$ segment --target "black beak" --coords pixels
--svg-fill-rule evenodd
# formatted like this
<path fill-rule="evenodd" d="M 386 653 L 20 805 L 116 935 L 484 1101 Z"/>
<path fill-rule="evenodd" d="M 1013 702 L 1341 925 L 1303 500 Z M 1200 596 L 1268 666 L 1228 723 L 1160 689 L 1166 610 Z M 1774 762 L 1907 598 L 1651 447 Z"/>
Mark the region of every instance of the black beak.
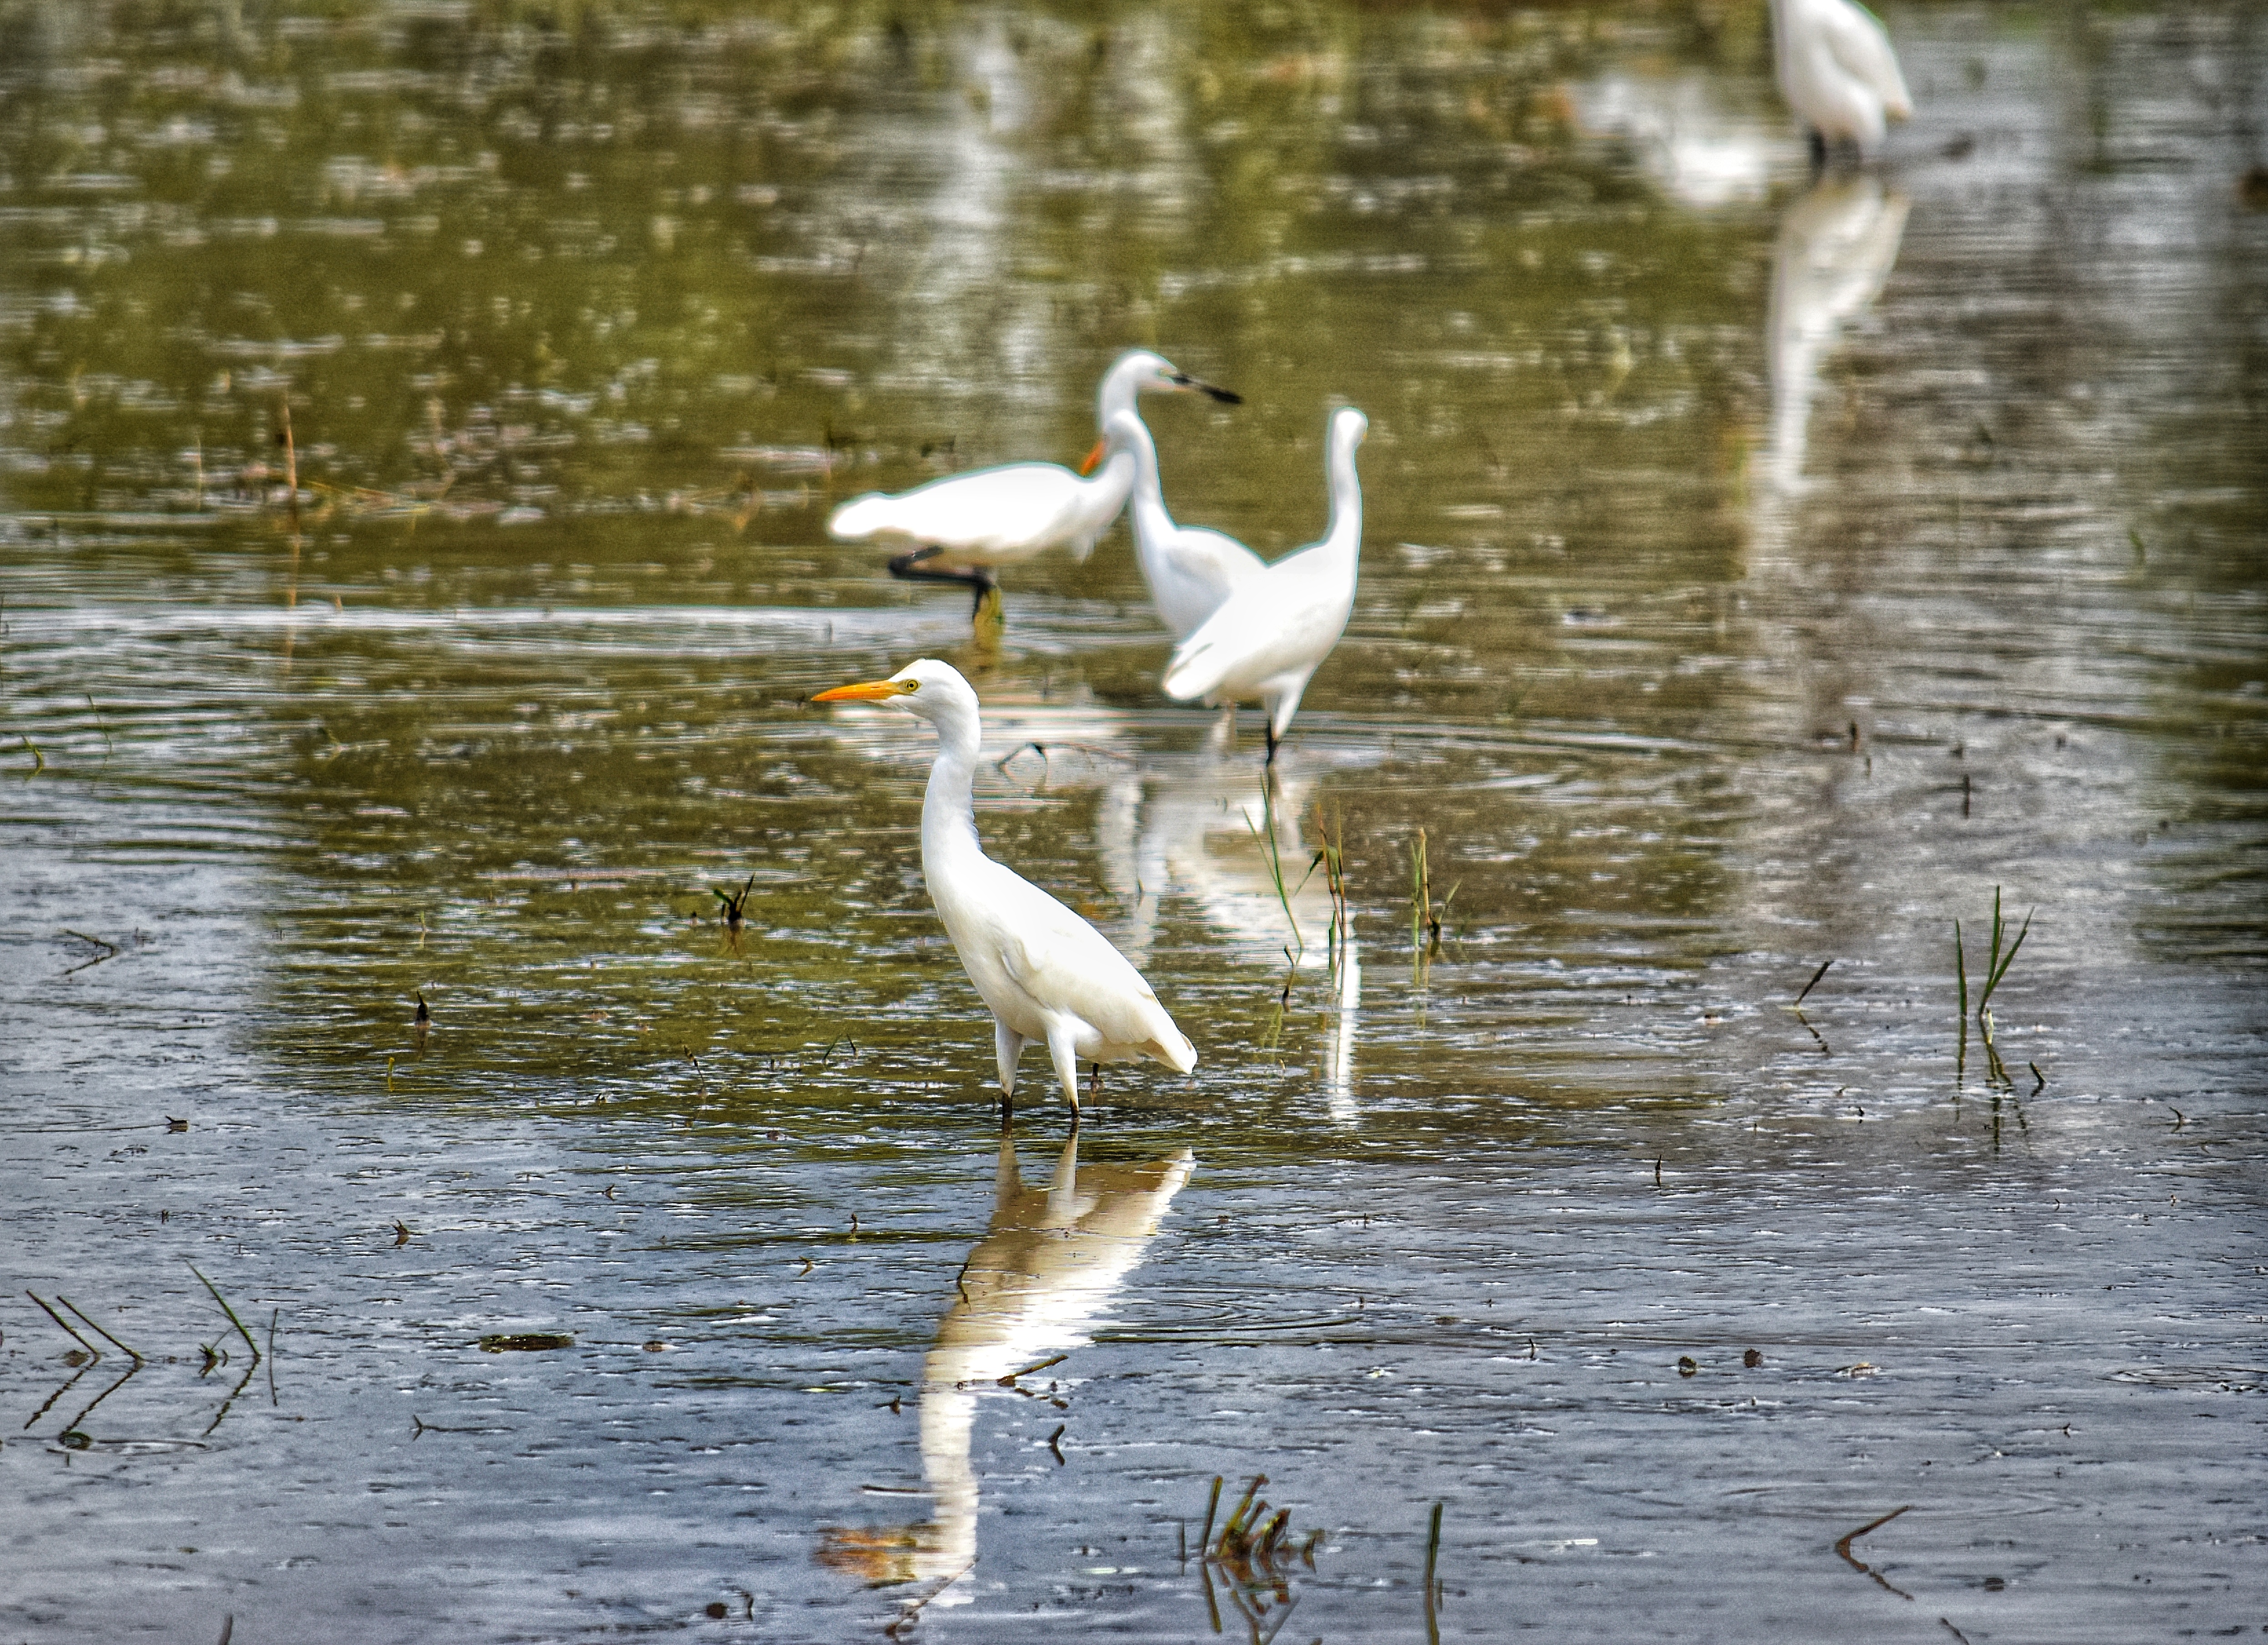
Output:
<path fill-rule="evenodd" d="M 1182 372 L 1177 371 L 1171 374 L 1170 379 L 1177 387 L 1200 392 L 1221 404 L 1236 405 L 1243 403 L 1241 396 L 1234 392 L 1205 382 Z"/>

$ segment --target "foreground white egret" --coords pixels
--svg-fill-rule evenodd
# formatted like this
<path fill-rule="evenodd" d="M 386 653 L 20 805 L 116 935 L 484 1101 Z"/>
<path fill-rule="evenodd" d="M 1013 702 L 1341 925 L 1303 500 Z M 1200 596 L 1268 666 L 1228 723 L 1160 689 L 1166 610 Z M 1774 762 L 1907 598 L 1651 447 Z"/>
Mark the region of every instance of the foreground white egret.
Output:
<path fill-rule="evenodd" d="M 1209 618 L 1241 584 L 1265 570 L 1267 562 L 1245 545 L 1211 528 L 1180 526 L 1166 509 L 1154 443 L 1138 415 L 1130 409 L 1114 413 L 1105 426 L 1105 439 L 1113 450 L 1130 452 L 1136 467 L 1130 504 L 1138 562 L 1159 613 L 1177 640 L 1184 638 Z"/>
<path fill-rule="evenodd" d="M 1853 0 L 1771 0 L 1771 7 L 1778 83 L 1788 103 L 1809 130 L 1815 160 L 1823 164 L 1830 145 L 1842 142 L 1855 145 L 1863 158 L 1883 141 L 1888 119 L 1905 120 L 1912 114 L 1911 99 L 1885 29 L 1871 12 Z"/>
<path fill-rule="evenodd" d="M 1257 698 L 1266 714 L 1267 760 L 1271 764 L 1311 677 L 1339 640 L 1351 614 L 1357 583 L 1363 507 L 1354 455 L 1369 426 L 1363 412 L 1349 407 L 1333 412 L 1327 429 L 1325 464 L 1331 511 L 1325 538 L 1268 565 L 1263 572 L 1248 579 L 1172 654 L 1162 683 L 1167 694 L 1181 701 L 1230 701 Z"/>
<path fill-rule="evenodd" d="M 851 684 L 819 694 L 812 700 L 887 702 L 932 723 L 940 742 L 924 800 L 921 838 L 924 878 L 964 969 L 995 1017 L 998 1065 L 1004 1105 L 1012 1099 L 1019 1056 L 1027 1041 L 1043 1041 L 1078 1122 L 1077 1063 L 1152 1059 L 1182 1074 L 1195 1067 L 1196 1053 L 1140 974 L 1089 922 L 1049 893 L 984 855 L 975 826 L 972 786 L 982 733 L 978 698 L 959 671 L 939 660 L 919 658 L 887 679 Z"/>
<path fill-rule="evenodd" d="M 994 568 L 1026 562 L 1053 547 L 1064 547 L 1081 562 L 1123 508 L 1135 481 L 1135 457 L 1107 432 L 1115 413 L 1136 414 L 1137 398 L 1143 391 L 1200 393 L 1225 404 L 1241 403 L 1239 395 L 1189 376 L 1152 351 L 1134 350 L 1121 356 L 1101 379 L 1097 396 L 1098 424 L 1105 432 L 1079 474 L 1049 462 L 1020 462 L 949 475 L 900 494 L 868 493 L 841 504 L 828 520 L 828 532 L 839 540 L 902 540 L 915 545 L 889 562 L 890 573 L 900 578 L 962 583 L 972 587 L 978 607 L 996 584 Z"/>

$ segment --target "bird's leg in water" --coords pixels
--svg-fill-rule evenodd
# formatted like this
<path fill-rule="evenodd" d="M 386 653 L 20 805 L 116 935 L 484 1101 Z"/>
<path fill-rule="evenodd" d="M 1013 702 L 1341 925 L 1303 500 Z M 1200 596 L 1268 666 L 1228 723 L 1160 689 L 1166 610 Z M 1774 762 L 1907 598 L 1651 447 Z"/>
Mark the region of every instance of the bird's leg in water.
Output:
<path fill-rule="evenodd" d="M 1263 722 L 1266 746 L 1265 767 L 1271 767 L 1277 754 L 1278 743 L 1271 716 Z"/>
<path fill-rule="evenodd" d="M 1816 176 L 1824 172 L 1829 156 L 1829 145 L 1823 133 L 1815 128 L 1808 132 L 1808 148 L 1813 174 Z"/>
<path fill-rule="evenodd" d="M 903 580 L 954 583 L 972 588 L 979 606 L 986 595 L 996 586 L 990 568 L 978 567 L 967 569 L 933 569 L 924 563 L 946 552 L 941 547 L 933 545 L 895 556 L 887 565 L 892 576 Z"/>
<path fill-rule="evenodd" d="M 976 567 L 972 573 L 975 586 L 972 621 L 981 622 L 985 618 L 989 604 L 992 621 L 997 624 L 1001 617 L 997 579 L 989 567 Z"/>
<path fill-rule="evenodd" d="M 1066 1028 L 1049 1032 L 1048 1045 L 1059 1084 L 1072 1110 L 1074 1129 L 1079 1124 L 1080 1116 L 1076 1059 L 1072 1032 Z"/>
<path fill-rule="evenodd" d="M 1101 1067 L 1099 1061 L 1090 1062 L 1090 1072 L 1088 1088 L 1090 1098 L 1102 1090 Z"/>

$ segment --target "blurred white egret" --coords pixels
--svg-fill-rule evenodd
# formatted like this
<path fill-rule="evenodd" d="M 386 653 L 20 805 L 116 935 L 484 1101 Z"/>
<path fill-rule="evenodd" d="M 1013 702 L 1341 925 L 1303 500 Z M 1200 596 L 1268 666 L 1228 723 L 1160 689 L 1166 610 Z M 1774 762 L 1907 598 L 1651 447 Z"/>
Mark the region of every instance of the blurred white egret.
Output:
<path fill-rule="evenodd" d="M 1264 571 L 1267 563 L 1248 547 L 1219 531 L 1176 525 L 1165 505 L 1154 443 L 1138 414 L 1130 408 L 1113 413 L 1105 426 L 1105 440 L 1114 452 L 1130 452 L 1136 471 L 1130 503 L 1138 562 L 1160 616 L 1179 641 L 1198 628 L 1241 583 Z"/>
<path fill-rule="evenodd" d="M 1098 391 L 1098 425 L 1107 430 L 1079 474 L 1052 462 L 1020 462 L 949 475 L 900 494 L 868 493 L 841 504 L 828 520 L 829 533 L 840 540 L 902 540 L 915 546 L 889 561 L 889 570 L 899 578 L 961 583 L 972 587 L 978 607 L 997 584 L 993 569 L 1029 560 L 1051 548 L 1063 546 L 1081 562 L 1123 508 L 1135 481 L 1133 453 L 1112 443 L 1107 429 L 1115 413 L 1133 414 L 1141 391 L 1201 393 L 1226 404 L 1241 403 L 1240 395 L 1189 376 L 1153 352 L 1135 349 L 1122 356 L 1104 375 Z"/>
<path fill-rule="evenodd" d="M 1267 716 L 1267 759 L 1271 765 L 1310 678 L 1337 643 L 1350 617 L 1357 584 L 1363 510 L 1354 455 L 1369 426 L 1364 414 L 1351 407 L 1333 412 L 1327 430 L 1325 463 L 1331 511 L 1326 537 L 1268 565 L 1263 572 L 1244 581 L 1173 653 L 1162 682 L 1167 694 L 1181 701 L 1230 701 L 1257 698 Z"/>
<path fill-rule="evenodd" d="M 1044 1041 L 1077 1124 L 1077 1060 L 1101 1062 L 1151 1058 L 1182 1074 L 1195 1067 L 1196 1052 L 1135 968 L 1090 923 L 1048 892 L 983 854 L 975 825 L 972 785 L 981 736 L 979 700 L 965 679 L 946 662 L 920 658 L 886 680 L 856 683 L 821 693 L 813 700 L 888 702 L 933 723 L 940 741 L 922 809 L 922 853 L 924 880 L 966 972 L 995 1017 L 998 1067 L 1005 1105 L 1013 1096 L 1019 1055 L 1027 1040 Z"/>
<path fill-rule="evenodd" d="M 1882 142 L 1888 119 L 1906 120 L 1911 114 L 1911 99 L 1885 29 L 1871 12 L 1853 0 L 1771 0 L 1778 83 L 1788 103 L 1810 132 L 1815 159 L 1823 163 L 1830 144 L 1852 143 L 1864 158 Z"/>

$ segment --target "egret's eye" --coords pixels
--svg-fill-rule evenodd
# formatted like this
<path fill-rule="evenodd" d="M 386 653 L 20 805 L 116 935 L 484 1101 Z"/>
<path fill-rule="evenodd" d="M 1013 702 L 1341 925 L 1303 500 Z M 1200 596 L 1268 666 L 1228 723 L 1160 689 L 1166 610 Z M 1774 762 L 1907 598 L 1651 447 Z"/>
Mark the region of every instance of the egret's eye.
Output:
<path fill-rule="evenodd" d="M 899 682 L 902 692 L 909 694 L 918 692 L 920 687 L 918 679 L 909 679 Z"/>

